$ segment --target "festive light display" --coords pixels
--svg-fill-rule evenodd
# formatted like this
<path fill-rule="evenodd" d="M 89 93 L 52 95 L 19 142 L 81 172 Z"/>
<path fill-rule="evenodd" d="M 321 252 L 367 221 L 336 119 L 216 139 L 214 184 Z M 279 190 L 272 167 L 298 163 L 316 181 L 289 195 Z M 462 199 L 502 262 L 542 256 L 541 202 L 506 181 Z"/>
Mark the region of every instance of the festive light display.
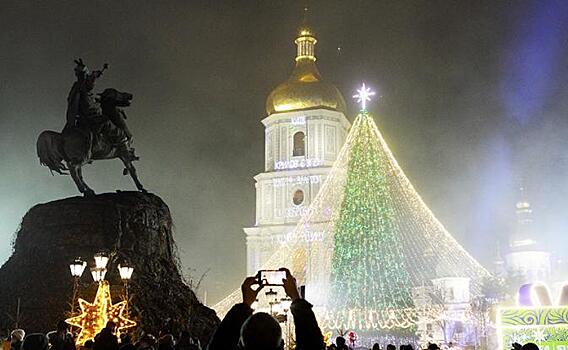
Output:
<path fill-rule="evenodd" d="M 412 285 L 404 261 L 404 253 L 401 242 L 402 237 L 397 232 L 394 221 L 395 217 L 394 209 L 395 205 L 389 189 L 387 163 L 381 160 L 379 151 L 380 146 L 379 141 L 373 131 L 373 120 L 366 114 L 362 114 L 354 128 L 354 135 L 348 164 L 347 179 L 345 185 L 343 200 L 334 234 L 330 284 L 333 307 L 337 310 L 394 310 L 408 309 L 414 306 L 411 293 Z"/>
<path fill-rule="evenodd" d="M 360 331 L 383 329 L 405 329 L 413 326 L 420 320 L 437 320 L 443 312 L 441 305 L 414 306 L 411 294 L 413 288 L 432 284 L 432 279 L 443 277 L 464 277 L 470 280 L 472 294 L 480 292 L 483 278 L 490 275 L 445 229 L 422 200 L 396 161 L 364 104 L 356 119 L 332 169 L 316 197 L 293 231 L 290 239 L 268 261 L 262 269 L 272 269 L 288 266 L 300 285 L 306 285 L 306 298 L 312 303 L 321 327 L 325 329 L 350 329 Z M 221 314 L 226 313 L 232 305 L 240 300 L 240 291 L 237 290 L 214 307 Z M 306 242 L 306 232 L 323 232 L 323 240 Z M 356 96 L 362 101 L 368 101 L 373 92 L 364 86 Z"/>
<path fill-rule="evenodd" d="M 551 305 L 552 301 L 548 287 L 542 283 L 522 285 L 519 289 L 518 307 L 500 307 L 497 311 L 497 329 L 499 336 L 499 349 L 508 350 L 512 343 L 518 343 L 535 342 L 541 349 L 556 350 L 568 350 L 568 285 L 564 285 L 560 291 L 558 305 Z"/>
<path fill-rule="evenodd" d="M 108 321 L 113 321 L 117 326 L 117 336 L 126 329 L 136 326 L 136 322 L 127 319 L 124 313 L 127 301 L 122 301 L 113 305 L 110 292 L 110 286 L 107 280 L 100 281 L 94 301 L 90 303 L 80 298 L 78 300 L 81 311 L 80 315 L 66 319 L 65 322 L 73 326 L 81 328 L 81 331 L 75 342 L 79 345 L 83 345 L 87 340 L 92 339 L 105 327 Z"/>

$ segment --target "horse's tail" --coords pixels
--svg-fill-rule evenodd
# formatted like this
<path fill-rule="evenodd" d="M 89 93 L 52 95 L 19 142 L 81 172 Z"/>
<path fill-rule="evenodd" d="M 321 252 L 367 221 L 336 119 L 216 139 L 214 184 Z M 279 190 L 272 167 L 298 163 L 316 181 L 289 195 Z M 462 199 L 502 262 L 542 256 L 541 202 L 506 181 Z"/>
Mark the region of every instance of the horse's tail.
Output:
<path fill-rule="evenodd" d="M 43 131 L 39 136 L 37 142 L 37 154 L 41 164 L 48 167 L 52 173 L 55 172 L 62 175 L 66 175 L 67 167 L 62 162 L 64 159 L 61 150 L 61 134 L 51 131 Z"/>

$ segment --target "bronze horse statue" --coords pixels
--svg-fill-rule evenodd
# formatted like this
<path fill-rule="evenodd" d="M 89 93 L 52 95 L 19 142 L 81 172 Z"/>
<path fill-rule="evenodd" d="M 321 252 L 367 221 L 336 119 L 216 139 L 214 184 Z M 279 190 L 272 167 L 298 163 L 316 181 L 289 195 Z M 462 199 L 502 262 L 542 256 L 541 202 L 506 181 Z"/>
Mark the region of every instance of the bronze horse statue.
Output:
<path fill-rule="evenodd" d="M 110 121 L 126 117 L 121 107 L 129 107 L 133 97 L 131 93 L 121 92 L 115 89 L 106 89 L 100 94 L 98 99 L 103 114 L 83 122 L 76 126 L 66 127 L 62 133 L 46 130 L 39 135 L 37 142 L 37 153 L 41 164 L 48 167 L 52 173 L 54 172 L 64 175 L 70 174 L 80 192 L 85 196 L 91 196 L 96 193 L 84 182 L 82 175 L 82 166 L 96 160 L 120 158 L 125 167 L 123 175 L 130 174 L 136 186 L 139 191 L 146 192 L 138 177 L 132 162 L 138 160 L 131 145 L 130 139 L 125 136 L 123 131 Z"/>

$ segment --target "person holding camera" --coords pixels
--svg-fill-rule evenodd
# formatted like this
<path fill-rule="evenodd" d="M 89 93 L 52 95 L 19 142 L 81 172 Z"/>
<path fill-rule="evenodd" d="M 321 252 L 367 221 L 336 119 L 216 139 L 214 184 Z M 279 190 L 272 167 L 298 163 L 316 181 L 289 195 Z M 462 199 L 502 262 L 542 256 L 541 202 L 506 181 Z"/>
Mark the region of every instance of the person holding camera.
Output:
<path fill-rule="evenodd" d="M 252 305 L 263 286 L 256 277 L 247 277 L 241 287 L 243 302 L 233 306 L 224 318 L 214 334 L 207 348 L 209 350 L 232 350 L 236 349 L 249 350 L 284 350 L 284 342 L 282 338 L 282 330 L 277 320 L 268 313 L 261 312 L 253 314 Z M 282 280 L 284 289 L 288 297 L 292 298 L 291 311 L 294 319 L 296 338 L 296 350 L 321 350 L 325 349 L 322 333 L 318 325 L 310 303 L 300 297 L 296 281 L 288 269 L 282 268 L 279 271 L 284 271 L 286 277 Z M 257 289 L 252 287 L 258 285 Z"/>

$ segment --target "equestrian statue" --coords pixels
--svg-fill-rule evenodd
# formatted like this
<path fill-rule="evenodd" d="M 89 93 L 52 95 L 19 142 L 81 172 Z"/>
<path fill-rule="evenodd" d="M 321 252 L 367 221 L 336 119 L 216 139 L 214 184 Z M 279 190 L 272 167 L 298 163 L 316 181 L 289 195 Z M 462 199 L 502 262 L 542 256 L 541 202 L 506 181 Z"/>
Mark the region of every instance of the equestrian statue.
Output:
<path fill-rule="evenodd" d="M 61 133 L 47 130 L 40 134 L 37 141 L 37 153 L 41 164 L 48 167 L 50 171 L 65 175 L 70 174 L 80 192 L 85 196 L 91 196 L 96 193 L 84 182 L 82 175 L 82 166 L 96 160 L 120 158 L 125 167 L 123 175 L 130 174 L 136 186 L 139 191 L 146 192 L 137 175 L 136 170 L 132 163 L 139 159 L 131 146 L 132 142 L 132 135 L 126 124 L 126 114 L 122 108 L 130 106 L 133 95 L 129 93 L 110 88 L 106 89 L 95 97 L 93 91 L 96 80 L 100 78 L 109 65 L 105 64 L 102 69 L 90 72 L 82 59 L 75 60 L 75 75 L 77 79 L 70 90 L 67 101 L 66 125 Z"/>

